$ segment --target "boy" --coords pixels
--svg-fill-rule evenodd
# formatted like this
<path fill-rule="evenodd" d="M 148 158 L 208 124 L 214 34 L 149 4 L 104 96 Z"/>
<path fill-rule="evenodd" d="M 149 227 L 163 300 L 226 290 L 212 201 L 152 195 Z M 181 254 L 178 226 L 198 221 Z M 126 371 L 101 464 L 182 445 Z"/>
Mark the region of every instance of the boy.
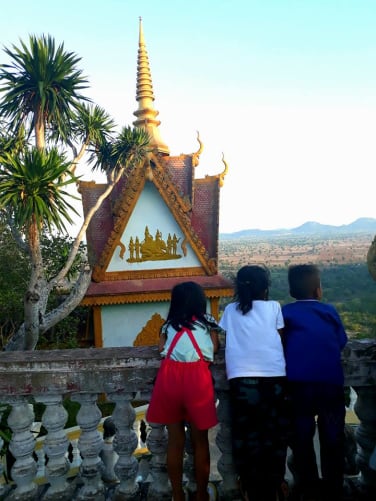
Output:
<path fill-rule="evenodd" d="M 347 336 L 339 316 L 333 306 L 321 303 L 322 293 L 319 269 L 313 265 L 297 265 L 289 268 L 288 275 L 290 294 L 296 301 L 286 305 L 282 309 L 285 325 L 283 334 L 287 377 L 289 385 L 292 404 L 293 424 L 291 446 L 293 453 L 293 461 L 302 495 L 301 499 L 315 499 L 318 494 L 319 477 L 313 442 L 316 424 L 315 419 L 316 415 L 319 435 L 322 479 L 322 494 L 326 500 L 334 501 L 341 500 L 343 485 L 345 409 L 344 396 L 344 377 L 341 362 L 341 352 L 347 341 Z"/>

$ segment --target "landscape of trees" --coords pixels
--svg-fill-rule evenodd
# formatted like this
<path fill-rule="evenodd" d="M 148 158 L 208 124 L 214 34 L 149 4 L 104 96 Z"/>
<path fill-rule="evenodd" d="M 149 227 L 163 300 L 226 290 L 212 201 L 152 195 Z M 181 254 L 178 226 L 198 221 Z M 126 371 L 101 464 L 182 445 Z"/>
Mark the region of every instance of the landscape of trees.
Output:
<path fill-rule="evenodd" d="M 271 272 L 272 284 L 270 291 L 271 298 L 279 301 L 284 304 L 293 300 L 288 294 L 287 269 L 290 264 L 307 263 L 316 263 L 322 270 L 323 300 L 335 305 L 341 316 L 349 336 L 355 338 L 376 338 L 376 283 L 369 274 L 366 262 L 366 257 L 373 235 L 365 233 L 332 237 L 306 235 L 297 237 L 280 237 L 261 239 L 221 240 L 219 244 L 219 265 L 221 273 L 228 277 L 232 278 L 239 267 L 248 264 L 264 264 L 268 266 Z"/>
<path fill-rule="evenodd" d="M 91 279 L 91 270 L 82 241 L 93 214 L 127 169 L 131 169 L 147 155 L 149 138 L 143 130 L 124 126 L 118 133 L 113 121 L 106 111 L 94 104 L 81 92 L 89 85 L 78 65 L 80 59 L 76 54 L 66 51 L 63 44 L 57 46 L 51 36 L 30 37 L 28 43 L 21 41 L 19 46 L 3 49 L 9 62 L 0 66 L 0 342 L 3 350 L 34 349 L 46 333 L 54 331 L 58 340 L 60 331 L 73 333 L 68 345 L 74 347 L 81 311 L 78 307 Z M 272 272 L 272 297 L 283 302 L 289 301 L 286 278 L 287 265 L 297 262 L 316 262 L 323 268 L 324 299 L 334 303 L 341 313 L 350 334 L 359 337 L 376 336 L 376 284 L 367 273 L 366 254 L 373 235 L 341 235 L 338 239 L 304 236 L 297 238 L 220 241 L 219 268 L 224 275 L 231 276 L 239 266 L 252 262 L 267 264 Z M 65 225 L 72 221 L 74 211 L 71 188 L 77 186 L 76 166 L 83 161 L 107 175 L 108 187 L 84 219 L 76 237 L 67 237 Z M 66 335 L 63 347 L 68 347 Z"/>

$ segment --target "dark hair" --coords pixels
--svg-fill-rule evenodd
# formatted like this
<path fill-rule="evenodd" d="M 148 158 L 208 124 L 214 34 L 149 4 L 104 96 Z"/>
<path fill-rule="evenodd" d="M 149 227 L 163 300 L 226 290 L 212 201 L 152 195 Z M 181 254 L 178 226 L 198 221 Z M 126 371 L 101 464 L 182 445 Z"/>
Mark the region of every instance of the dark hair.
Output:
<path fill-rule="evenodd" d="M 271 283 L 269 270 L 265 266 L 253 265 L 247 265 L 238 270 L 235 282 L 235 299 L 238 304 L 237 308 L 241 310 L 242 314 L 244 315 L 252 309 L 252 304 L 253 300 L 263 300 L 268 299 L 268 294 Z"/>
<path fill-rule="evenodd" d="M 298 300 L 307 299 L 316 299 L 317 297 L 316 291 L 320 286 L 320 272 L 317 266 L 310 264 L 298 265 L 290 266 L 288 270 L 288 278 L 290 294 L 292 297 Z"/>
<path fill-rule="evenodd" d="M 206 326 L 210 327 L 212 323 L 205 318 L 207 305 L 205 293 L 202 287 L 198 284 L 192 281 L 187 281 L 174 286 L 171 292 L 171 301 L 166 323 L 171 325 L 177 331 L 184 327 L 192 329 L 194 321 L 196 320 L 202 323 Z"/>

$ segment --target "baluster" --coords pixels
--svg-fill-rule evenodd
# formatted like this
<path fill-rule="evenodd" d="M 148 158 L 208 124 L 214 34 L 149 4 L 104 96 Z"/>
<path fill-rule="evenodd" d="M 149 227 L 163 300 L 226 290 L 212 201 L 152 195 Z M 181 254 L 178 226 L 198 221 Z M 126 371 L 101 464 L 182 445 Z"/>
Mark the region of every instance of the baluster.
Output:
<path fill-rule="evenodd" d="M 356 460 L 360 470 L 360 489 L 368 496 L 373 496 L 372 499 L 376 499 L 376 470 L 371 468 L 370 461 L 372 455 L 376 449 L 376 394 L 374 386 L 366 386 L 362 387 L 353 387 L 357 394 L 357 399 L 354 408 L 354 410 L 360 421 L 359 426 L 356 431 L 356 439 L 359 447 L 357 453 Z"/>
<path fill-rule="evenodd" d="M 44 441 L 43 449 L 45 453 L 47 461 L 45 468 L 45 475 L 50 484 L 49 488 L 43 498 L 43 500 L 67 500 L 72 498 L 72 486 L 67 481 L 67 474 L 70 468 L 69 460 L 65 457 L 68 449 L 69 442 L 64 428 L 68 418 L 68 414 L 62 403 L 62 395 L 41 395 L 35 397 L 35 401 L 46 404 L 46 408 L 42 417 L 42 423 L 48 432 Z"/>
<path fill-rule="evenodd" d="M 103 446 L 103 440 L 98 428 L 101 417 L 101 413 L 97 405 L 97 394 L 90 394 L 79 393 L 72 395 L 72 400 L 79 402 L 81 406 L 77 415 L 77 422 L 81 429 L 81 434 L 77 444 L 82 458 L 82 462 L 80 468 L 80 473 L 84 484 L 81 488 L 77 499 L 81 501 L 87 500 L 104 501 L 104 487 L 101 476 L 103 465 L 99 455 Z"/>
<path fill-rule="evenodd" d="M 118 501 L 125 499 L 130 500 L 138 498 L 139 492 L 139 486 L 136 481 L 138 470 L 138 462 L 133 454 L 138 445 L 138 438 L 133 428 L 136 414 L 134 409 L 131 404 L 134 395 L 130 393 L 114 392 L 107 392 L 108 398 L 116 404 L 112 416 L 116 429 L 116 433 L 113 442 L 114 451 L 118 454 L 119 458 L 114 467 L 114 471 L 120 482 L 116 488 L 113 499 Z"/>
<path fill-rule="evenodd" d="M 8 403 L 12 405 L 12 409 L 8 417 L 8 423 L 12 431 L 12 438 L 9 447 L 10 451 L 15 458 L 15 462 L 11 470 L 12 477 L 16 485 L 16 489 L 9 494 L 8 499 L 13 500 L 32 500 L 37 499 L 37 486 L 33 481 L 35 478 L 37 470 L 37 465 L 33 458 L 33 453 L 35 446 L 35 440 L 31 431 L 31 427 L 34 420 L 34 412 L 32 408 L 28 403 L 27 398 L 22 396 L 18 396 L 8 399 Z"/>
<path fill-rule="evenodd" d="M 218 419 L 220 423 L 218 432 L 216 438 L 216 444 L 221 454 L 217 465 L 218 471 L 222 478 L 218 488 L 219 490 L 219 498 L 222 500 L 227 500 L 232 501 L 240 499 L 240 495 L 238 486 L 237 477 L 233 461 L 232 452 L 231 427 L 229 400 L 228 391 L 217 391 L 217 395 L 219 399 L 217 410 Z"/>
<path fill-rule="evenodd" d="M 110 483 L 114 483 L 118 482 L 118 478 L 115 474 L 114 467 L 118 459 L 118 454 L 114 451 L 113 442 L 116 431 L 115 424 L 112 417 L 107 417 L 103 423 L 103 438 L 104 442 L 102 450 L 100 454 L 104 467 L 102 475 L 102 479 L 106 482 Z"/>
<path fill-rule="evenodd" d="M 150 484 L 147 497 L 148 501 L 161 500 L 171 500 L 171 488 L 168 477 L 166 464 L 167 456 L 167 432 L 165 426 L 151 423 L 149 423 L 151 430 L 146 441 L 148 448 L 152 455 L 150 463 L 150 473 L 154 481 Z"/>

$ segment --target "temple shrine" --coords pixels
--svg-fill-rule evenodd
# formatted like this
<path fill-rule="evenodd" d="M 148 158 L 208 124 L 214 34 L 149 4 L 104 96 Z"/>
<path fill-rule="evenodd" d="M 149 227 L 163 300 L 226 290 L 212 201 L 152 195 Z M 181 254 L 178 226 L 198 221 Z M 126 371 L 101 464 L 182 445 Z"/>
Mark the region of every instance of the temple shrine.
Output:
<path fill-rule="evenodd" d="M 150 152 L 141 165 L 127 172 L 94 216 L 87 230 L 87 245 L 89 258 L 93 267 L 92 281 L 81 304 L 92 307 L 93 317 L 92 325 L 95 347 L 108 347 L 150 345 L 158 344 L 160 326 L 165 320 L 168 312 L 171 288 L 176 284 L 188 280 L 196 281 L 204 288 L 208 302 L 207 311 L 218 318 L 220 297 L 233 296 L 232 283 L 218 273 L 218 246 L 220 189 L 227 171 L 227 164 L 223 159 L 224 169 L 220 174 L 196 179 L 195 172 L 202 149 L 202 144 L 198 136 L 198 149 L 195 153 L 172 156 L 167 145 L 161 139 L 157 117 L 159 113 L 154 107 L 154 95 L 149 60 L 140 19 L 137 71 L 137 86 L 136 99 L 139 107 L 134 113 L 136 119 L 133 124 L 146 130 L 151 138 Z M 85 216 L 108 185 L 91 182 L 79 182 Z"/>

